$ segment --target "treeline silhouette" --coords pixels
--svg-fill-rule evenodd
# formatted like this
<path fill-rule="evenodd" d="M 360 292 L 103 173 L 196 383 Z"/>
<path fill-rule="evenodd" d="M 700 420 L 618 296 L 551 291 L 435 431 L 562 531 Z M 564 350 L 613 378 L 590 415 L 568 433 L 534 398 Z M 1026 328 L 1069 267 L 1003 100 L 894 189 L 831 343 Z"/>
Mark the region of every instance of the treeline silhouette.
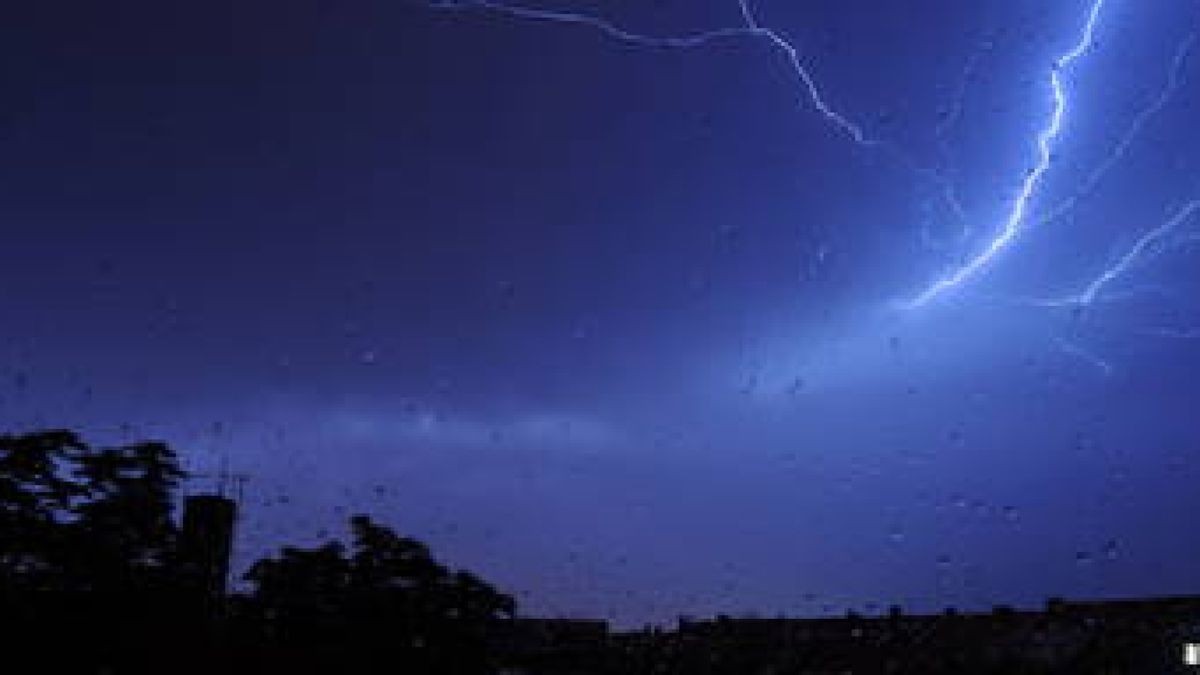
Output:
<path fill-rule="evenodd" d="M 181 527 L 174 516 L 184 474 L 176 453 L 164 443 L 151 442 L 96 448 L 68 430 L 0 436 L 0 642 L 4 650 L 0 672 L 145 673 L 206 672 L 321 672 L 491 673 L 498 668 L 488 640 L 493 623 L 514 615 L 515 601 L 468 571 L 452 571 L 436 561 L 424 543 L 399 535 L 361 514 L 350 518 L 351 543 L 332 542 L 310 549 L 287 547 L 253 564 L 245 574 L 249 592 L 228 595 L 224 585 L 234 504 L 217 496 L 188 499 Z"/>
<path fill-rule="evenodd" d="M 96 448 L 68 430 L 0 436 L 0 673 L 385 673 L 451 675 L 780 675 L 784 673 L 1005 674 L 1188 673 L 1190 659 L 1200 660 L 1200 597 L 1081 602 L 1050 601 L 1043 611 L 1017 611 L 1003 606 L 986 613 L 906 615 L 896 606 L 884 616 L 761 619 L 721 617 L 709 620 L 681 620 L 676 628 L 611 633 L 605 621 L 517 618 L 514 600 L 469 572 L 448 570 L 420 541 L 400 535 L 360 514 L 349 518 L 349 543 L 332 541 L 313 548 L 285 547 L 247 567 L 245 592 L 230 593 L 226 587 L 237 504 L 221 495 L 178 495 L 185 476 L 174 450 L 154 442 Z"/>

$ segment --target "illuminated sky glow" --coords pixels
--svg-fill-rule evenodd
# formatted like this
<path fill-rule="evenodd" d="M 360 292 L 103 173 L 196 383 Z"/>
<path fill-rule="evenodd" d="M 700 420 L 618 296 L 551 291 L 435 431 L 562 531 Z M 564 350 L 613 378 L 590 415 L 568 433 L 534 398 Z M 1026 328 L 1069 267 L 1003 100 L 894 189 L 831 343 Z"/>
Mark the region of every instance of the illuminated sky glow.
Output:
<path fill-rule="evenodd" d="M 811 71 L 803 64 L 798 47 L 776 31 L 761 25 L 749 0 L 736 0 L 745 26 L 712 29 L 687 36 L 653 36 L 630 31 L 605 18 L 577 12 L 543 9 L 489 0 L 437 3 L 441 9 L 483 9 L 521 19 L 583 25 L 598 29 L 609 37 L 633 45 L 656 48 L 695 48 L 723 38 L 748 37 L 765 39 L 785 55 L 810 104 L 818 113 L 862 147 L 885 146 L 912 169 L 911 162 L 896 147 L 868 137 L 862 128 L 833 107 L 827 101 Z M 1093 47 L 1106 0 L 1092 0 L 1081 26 L 1079 37 L 1068 50 L 1055 58 L 1048 74 L 1050 113 L 1045 126 L 1036 136 L 1037 160 L 1025 175 L 1005 219 L 997 234 L 977 253 L 901 306 L 910 309 L 917 309 L 983 272 L 1018 236 L 1029 220 L 1031 205 L 1046 174 L 1051 170 L 1055 145 L 1068 121 L 1070 110 L 1065 78 L 1074 65 Z M 1167 105 L 1181 83 L 1180 73 L 1196 39 L 1193 33 L 1177 49 L 1164 88 L 1147 108 L 1138 113 L 1117 144 L 1079 186 L 1076 195 L 1064 200 L 1036 220 L 1044 224 L 1061 218 L 1073 209 L 1080 195 L 1088 194 L 1125 155 L 1150 119 Z M 1094 300 L 1097 291 L 1125 272 L 1149 242 L 1143 239 L 1113 268 L 1105 271 L 1076 299 L 1086 304 Z M 925 172 L 941 182 L 944 201 L 964 224 L 965 232 L 970 232 L 969 217 L 957 197 L 951 182 L 934 171 Z M 944 133 L 960 119 L 965 91 L 958 92 L 950 112 L 938 123 L 937 134 L 945 156 Z M 968 76 L 975 67 L 977 53 L 964 68 Z M 1173 230 L 1178 223 L 1174 220 L 1163 228 Z M 1153 241 L 1162 227 L 1147 235 Z M 1054 301 L 1038 304 L 1057 305 Z"/>
<path fill-rule="evenodd" d="M 584 0 L 420 2 L 189 4 L 138 0 L 63 13 L 55 4 L 24 3 L 10 13 L 4 82 L 11 105 L 0 126 L 0 210 L 6 257 L 0 273 L 0 418 L 5 430 L 76 427 L 97 441 L 164 438 L 199 472 L 227 465 L 250 475 L 239 557 L 274 542 L 312 543 L 360 510 L 428 542 L 439 555 L 516 592 L 527 613 L 670 623 L 680 613 L 838 614 L 902 604 L 907 611 L 1036 604 L 1046 597 L 1194 593 L 1200 542 L 1160 527 L 1171 514 L 1198 510 L 1200 363 L 1200 150 L 1195 3 L 1069 0 L 724 0 L 618 3 Z"/>

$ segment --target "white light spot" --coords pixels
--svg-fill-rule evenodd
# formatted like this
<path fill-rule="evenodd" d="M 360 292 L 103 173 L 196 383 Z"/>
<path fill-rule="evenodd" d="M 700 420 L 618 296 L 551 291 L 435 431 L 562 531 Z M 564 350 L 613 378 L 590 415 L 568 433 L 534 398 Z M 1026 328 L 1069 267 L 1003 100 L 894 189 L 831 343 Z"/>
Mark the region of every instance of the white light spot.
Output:
<path fill-rule="evenodd" d="M 1184 664 L 1188 666 L 1200 666 L 1200 643 L 1184 643 L 1183 656 Z"/>

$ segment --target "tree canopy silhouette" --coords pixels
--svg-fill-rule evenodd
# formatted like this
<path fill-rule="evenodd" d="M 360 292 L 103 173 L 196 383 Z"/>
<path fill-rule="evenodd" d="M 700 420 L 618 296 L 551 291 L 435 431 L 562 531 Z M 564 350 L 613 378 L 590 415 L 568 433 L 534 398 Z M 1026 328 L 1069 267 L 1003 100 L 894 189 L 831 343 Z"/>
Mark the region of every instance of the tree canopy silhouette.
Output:
<path fill-rule="evenodd" d="M 324 643 L 348 646 L 339 659 L 351 654 L 366 660 L 397 659 L 411 666 L 453 668 L 452 672 L 487 672 L 486 641 L 492 622 L 513 616 L 515 601 L 467 571 L 452 572 L 435 560 L 424 543 L 399 535 L 360 514 L 350 519 L 352 542 L 349 548 L 335 541 L 310 549 L 285 547 L 277 557 L 260 560 L 245 575 L 254 587 L 247 606 L 257 614 L 255 624 L 266 630 L 266 639 L 285 645 Z"/>
<path fill-rule="evenodd" d="M 171 562 L 177 531 L 172 515 L 175 491 L 184 475 L 174 452 L 163 443 L 148 443 L 93 449 L 71 431 L 55 430 L 16 436 L 0 436 L 0 544 L 0 582 L 5 592 L 50 591 L 94 591 L 121 592 L 162 582 Z"/>
<path fill-rule="evenodd" d="M 514 616 L 514 601 L 468 571 L 453 571 L 436 561 L 424 543 L 397 534 L 362 514 L 350 518 L 350 546 L 334 541 L 312 549 L 284 546 L 277 555 L 255 562 L 244 575 L 252 590 L 241 596 L 207 597 L 211 586 L 199 583 L 197 563 L 206 559 L 202 547 L 215 545 L 224 575 L 228 543 L 205 539 L 191 542 L 174 517 L 178 489 L 186 476 L 174 451 L 164 443 L 146 442 L 94 449 L 71 431 L 57 430 L 0 436 L 0 605 L 8 643 L 32 648 L 24 640 L 52 635 L 73 642 L 75 650 L 36 651 L 44 666 L 84 671 L 110 666 L 116 672 L 161 672 L 172 669 L 161 655 L 208 649 L 209 656 L 238 654 L 238 672 L 256 662 L 255 654 L 271 658 L 259 671 L 332 672 L 351 662 L 363 667 L 381 658 L 413 672 L 482 673 L 494 670 L 486 642 L 493 623 Z M 211 667 L 228 670 L 236 665 L 230 661 Z"/>

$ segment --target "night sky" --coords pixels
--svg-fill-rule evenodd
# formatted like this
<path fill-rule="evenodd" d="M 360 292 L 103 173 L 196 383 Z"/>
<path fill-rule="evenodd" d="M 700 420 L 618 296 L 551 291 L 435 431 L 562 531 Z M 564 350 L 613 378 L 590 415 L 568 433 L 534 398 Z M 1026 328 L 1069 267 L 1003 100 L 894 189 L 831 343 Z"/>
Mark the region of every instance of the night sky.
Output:
<path fill-rule="evenodd" d="M 422 2 L 38 2 L 10 9 L 0 31 L 0 289 L 0 422 L 7 431 L 70 426 L 99 442 L 161 437 L 179 447 L 190 469 L 208 475 L 224 467 L 249 475 L 238 555 L 338 534 L 347 513 L 366 510 L 517 595 L 525 613 L 611 618 L 624 625 L 720 612 L 765 615 L 1034 604 L 1046 597 L 1200 593 L 1200 542 L 1187 523 L 1200 505 L 1200 133 L 1200 47 L 1190 50 L 1200 13 L 1197 2 L 1106 0 L 1089 43 L 1061 74 L 1067 99 L 1060 129 L 1015 238 L 964 282 L 914 307 L 912 300 L 974 259 L 997 237 L 1038 157 L 1038 137 L 1051 121 L 1053 63 L 1080 41 L 1093 0 L 755 0 L 754 20 L 795 49 L 829 109 L 863 133 L 862 143 L 818 109 L 781 46 L 763 33 L 730 33 L 687 47 L 632 40 L 747 28 L 737 0 L 561 1 L 521 5 L 558 14 Z"/>

